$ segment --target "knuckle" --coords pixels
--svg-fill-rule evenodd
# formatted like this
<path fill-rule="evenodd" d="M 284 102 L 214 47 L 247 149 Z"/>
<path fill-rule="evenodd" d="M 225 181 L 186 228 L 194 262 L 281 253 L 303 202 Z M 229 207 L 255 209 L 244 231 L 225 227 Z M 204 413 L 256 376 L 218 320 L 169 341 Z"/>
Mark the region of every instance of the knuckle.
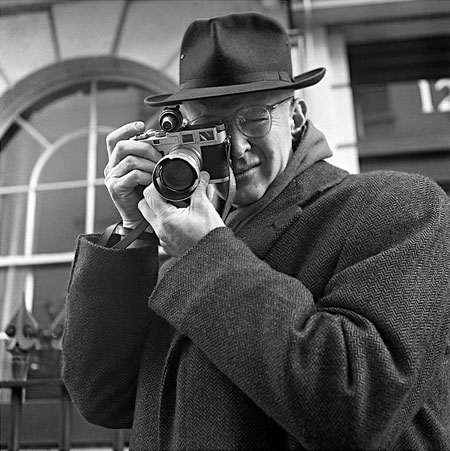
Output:
<path fill-rule="evenodd" d="M 107 178 L 109 174 L 110 170 L 109 164 L 107 164 L 104 169 L 103 172 L 105 178 Z"/>
<path fill-rule="evenodd" d="M 104 181 L 104 184 L 108 190 L 108 191 L 112 191 L 114 188 L 114 181 L 110 177 L 106 177 Z"/>
<path fill-rule="evenodd" d="M 149 184 L 144 190 L 144 196 L 152 196 L 152 194 L 155 190 L 154 186 L 153 184 Z"/>
<path fill-rule="evenodd" d="M 126 170 L 129 172 L 131 172 L 137 168 L 138 164 L 137 158 L 131 155 L 127 155 L 122 161 L 125 169 Z"/>
<path fill-rule="evenodd" d="M 112 132 L 107 135 L 105 140 L 107 149 L 109 153 L 112 153 L 117 143 L 116 144 L 116 139 L 115 132 Z"/>
<path fill-rule="evenodd" d="M 142 199 L 138 202 L 138 208 L 141 210 L 145 209 L 146 205 L 146 201 L 144 198 Z"/>
<path fill-rule="evenodd" d="M 110 181 L 108 177 L 106 175 L 103 182 L 106 187 L 108 187 L 110 185 Z"/>
<path fill-rule="evenodd" d="M 113 141 L 112 133 L 109 133 L 106 137 L 105 141 L 108 148 L 112 147 Z"/>
<path fill-rule="evenodd" d="M 127 142 L 124 140 L 120 140 L 115 143 L 115 145 L 114 150 L 120 160 L 125 153 L 126 149 L 125 143 Z"/>
<path fill-rule="evenodd" d="M 139 184 L 139 179 L 140 179 L 139 175 L 139 171 L 136 169 L 134 169 L 129 172 L 130 181 L 135 184 Z"/>
<path fill-rule="evenodd" d="M 150 185 L 146 187 L 143 192 L 144 197 L 148 204 L 149 203 L 150 203 L 152 195 L 151 194 L 151 186 L 153 185 Z"/>

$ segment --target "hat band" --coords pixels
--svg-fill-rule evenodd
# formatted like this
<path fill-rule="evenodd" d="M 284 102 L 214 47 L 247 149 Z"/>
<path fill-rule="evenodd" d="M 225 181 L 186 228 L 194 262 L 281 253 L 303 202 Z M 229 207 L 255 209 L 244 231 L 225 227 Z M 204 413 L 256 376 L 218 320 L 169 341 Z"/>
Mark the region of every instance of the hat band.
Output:
<path fill-rule="evenodd" d="M 216 78 L 201 78 L 188 80 L 180 84 L 181 89 L 203 88 L 212 87 L 218 87 L 255 82 L 268 81 L 279 81 L 291 83 L 293 82 L 291 75 L 285 72 L 255 72 L 238 76 L 226 77 L 218 79 Z"/>

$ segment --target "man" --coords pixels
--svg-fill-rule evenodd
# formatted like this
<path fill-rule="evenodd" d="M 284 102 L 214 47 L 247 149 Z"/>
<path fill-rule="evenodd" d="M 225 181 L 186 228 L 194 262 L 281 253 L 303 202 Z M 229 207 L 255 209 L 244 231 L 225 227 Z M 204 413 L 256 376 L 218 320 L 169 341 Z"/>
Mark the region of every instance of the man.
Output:
<path fill-rule="evenodd" d="M 109 162 L 105 170 L 106 184 L 124 223 L 112 236 L 80 236 L 69 287 L 64 345 L 64 378 L 73 400 L 87 420 L 110 428 L 133 428 L 131 449 L 450 449 L 450 304 L 449 300 L 450 210 L 448 198 L 434 182 L 421 176 L 390 172 L 352 175 L 323 161 L 332 154 L 323 136 L 306 118 L 306 104 L 294 98 L 294 90 L 319 82 L 325 71 L 320 68 L 292 78 L 287 35 L 278 23 L 260 14 L 244 13 L 193 22 L 186 32 L 181 49 L 179 92 L 146 98 L 149 105 L 182 105 L 187 120 L 215 117 L 224 122 L 231 141 L 231 163 L 237 186 L 230 214 L 224 215 L 220 205 L 228 201 L 227 183 L 208 185 L 209 173 L 202 171 L 198 185 L 187 206 L 175 205 L 162 197 L 152 182 L 152 172 L 161 155 L 150 142 L 128 139 L 144 130 L 141 121 L 126 125 L 107 136 Z M 117 233 L 130 237 L 145 217 L 152 227 L 126 249 L 110 248 L 118 240 Z M 174 257 L 158 272 L 158 240 L 167 255 Z M 212 202 L 211 187 L 222 203 Z"/>

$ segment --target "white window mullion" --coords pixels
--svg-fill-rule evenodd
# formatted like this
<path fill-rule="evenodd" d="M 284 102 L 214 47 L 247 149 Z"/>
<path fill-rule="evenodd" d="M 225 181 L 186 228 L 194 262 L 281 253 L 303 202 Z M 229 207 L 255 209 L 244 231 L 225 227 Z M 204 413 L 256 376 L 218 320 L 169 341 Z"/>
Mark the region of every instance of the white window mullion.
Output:
<path fill-rule="evenodd" d="M 97 98 L 97 82 L 94 80 L 91 85 L 90 102 L 90 111 L 89 136 L 87 158 L 87 179 L 86 202 L 85 233 L 93 233 L 95 225 L 95 206 L 96 184 L 97 158 L 98 121 Z"/>
<path fill-rule="evenodd" d="M 60 253 L 46 253 L 34 254 L 28 257 L 21 255 L 16 255 L 0 256 L 0 268 L 30 267 L 30 271 L 33 266 L 38 266 L 72 262 L 74 254 L 73 252 L 62 252 Z"/>
<path fill-rule="evenodd" d="M 51 157 L 62 147 L 64 143 L 70 141 L 75 135 L 85 133 L 85 129 L 69 133 L 65 135 L 58 140 L 51 144 L 41 153 L 34 166 L 30 175 L 29 188 L 27 202 L 25 229 L 24 258 L 30 258 L 33 254 L 33 249 L 35 233 L 37 194 L 38 181 L 43 169 Z M 32 310 L 34 293 L 34 278 L 32 269 L 30 267 L 26 273 L 24 293 L 26 306 L 30 310 Z"/>
<path fill-rule="evenodd" d="M 16 123 L 20 125 L 24 131 L 25 131 L 39 143 L 44 149 L 49 147 L 51 146 L 51 142 L 38 130 L 31 124 L 20 116 L 16 117 Z"/>
<path fill-rule="evenodd" d="M 29 189 L 27 199 L 27 203 L 25 225 L 25 232 L 24 253 L 25 257 L 32 256 L 35 231 L 35 219 L 37 196 L 36 187 L 42 170 L 49 157 L 52 153 L 54 148 L 51 142 L 47 140 L 44 136 L 27 121 L 19 117 L 16 119 L 23 129 L 29 133 L 33 137 L 46 149 L 41 153 L 34 166 L 30 178 Z M 24 297 L 27 308 L 31 311 L 33 305 L 34 291 L 34 275 L 32 269 L 28 268 L 25 275 Z"/>

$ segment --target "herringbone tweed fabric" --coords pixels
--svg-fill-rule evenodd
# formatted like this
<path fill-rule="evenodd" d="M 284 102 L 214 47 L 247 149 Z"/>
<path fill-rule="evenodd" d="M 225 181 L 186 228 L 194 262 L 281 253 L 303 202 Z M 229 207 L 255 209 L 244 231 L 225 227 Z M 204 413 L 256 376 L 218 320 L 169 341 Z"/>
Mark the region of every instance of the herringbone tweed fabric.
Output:
<path fill-rule="evenodd" d="M 450 205 L 445 193 L 425 177 L 388 172 L 352 176 L 322 161 L 297 176 L 269 206 L 235 229 L 217 228 L 170 266 L 154 289 L 157 275 L 155 246 L 126 250 L 105 249 L 95 244 L 99 236 L 80 237 L 70 283 L 64 345 L 64 378 L 74 401 L 87 420 L 111 428 L 133 428 L 132 450 L 167 449 L 412 449 L 417 450 L 450 449 Z"/>

